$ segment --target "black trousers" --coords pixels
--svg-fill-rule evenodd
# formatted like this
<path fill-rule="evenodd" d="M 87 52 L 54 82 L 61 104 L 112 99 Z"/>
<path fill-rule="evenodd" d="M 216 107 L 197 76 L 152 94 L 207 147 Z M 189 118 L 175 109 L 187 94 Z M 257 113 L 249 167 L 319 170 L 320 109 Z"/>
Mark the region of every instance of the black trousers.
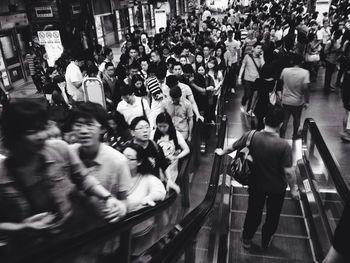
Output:
<path fill-rule="evenodd" d="M 283 104 L 284 117 L 283 124 L 280 130 L 280 134 L 281 138 L 285 138 L 285 136 L 289 120 L 291 115 L 293 116 L 293 140 L 298 135 L 298 131 L 300 126 L 301 118 L 301 117 L 303 106 L 295 106 Z"/>
<path fill-rule="evenodd" d="M 281 193 L 265 193 L 258 190 L 254 188 L 249 188 L 248 193 L 249 191 L 248 208 L 243 229 L 243 238 L 249 240 L 253 238 L 261 222 L 263 210 L 266 201 L 266 217 L 265 222 L 262 228 L 262 238 L 267 240 L 276 232 L 278 225 L 283 203 L 284 201 L 285 191 Z"/>
<path fill-rule="evenodd" d="M 324 86 L 324 90 L 329 91 L 331 88 L 331 84 L 332 76 L 336 68 L 336 64 L 331 63 L 327 61 L 326 62 L 325 79 Z"/>

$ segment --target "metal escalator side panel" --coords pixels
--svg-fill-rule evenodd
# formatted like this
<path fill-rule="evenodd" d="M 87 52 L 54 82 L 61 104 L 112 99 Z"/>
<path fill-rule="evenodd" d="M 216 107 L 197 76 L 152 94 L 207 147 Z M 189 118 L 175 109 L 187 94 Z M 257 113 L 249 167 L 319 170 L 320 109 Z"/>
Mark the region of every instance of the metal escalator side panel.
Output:
<path fill-rule="evenodd" d="M 325 225 L 325 217 L 320 210 L 318 198 L 317 193 L 315 197 L 315 190 L 313 185 L 309 180 L 310 174 L 309 170 L 302 160 L 299 160 L 297 165 L 299 173 L 300 178 L 302 183 L 299 187 L 301 194 L 301 203 L 303 211 L 305 218 L 305 222 L 308 229 L 312 245 L 313 252 L 315 257 L 315 261 L 322 261 L 328 250 L 331 244 L 331 241 L 329 233 L 329 226 L 327 231 L 327 225 Z"/>

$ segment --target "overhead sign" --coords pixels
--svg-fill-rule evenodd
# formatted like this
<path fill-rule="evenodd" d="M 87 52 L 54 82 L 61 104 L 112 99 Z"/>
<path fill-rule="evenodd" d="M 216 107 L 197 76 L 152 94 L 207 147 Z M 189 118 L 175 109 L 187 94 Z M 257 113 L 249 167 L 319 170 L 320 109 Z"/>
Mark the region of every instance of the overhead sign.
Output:
<path fill-rule="evenodd" d="M 35 9 L 36 17 L 41 18 L 52 17 L 54 16 L 52 10 L 51 6 L 46 6 L 44 7 L 35 7 Z"/>
<path fill-rule="evenodd" d="M 159 29 L 162 28 L 166 28 L 167 26 L 167 19 L 166 10 L 164 9 L 154 9 L 155 23 L 155 32 L 159 32 Z"/>

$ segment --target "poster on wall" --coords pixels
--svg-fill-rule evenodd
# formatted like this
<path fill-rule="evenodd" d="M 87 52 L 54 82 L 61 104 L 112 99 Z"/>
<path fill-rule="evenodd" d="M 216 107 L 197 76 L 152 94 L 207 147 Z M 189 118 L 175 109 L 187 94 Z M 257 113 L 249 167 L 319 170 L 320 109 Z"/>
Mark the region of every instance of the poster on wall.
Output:
<path fill-rule="evenodd" d="M 155 21 L 155 28 L 156 32 L 159 32 L 159 29 L 162 28 L 166 28 L 167 24 L 167 19 L 166 10 L 164 9 L 154 9 Z"/>
<path fill-rule="evenodd" d="M 39 44 L 44 45 L 48 58 L 48 65 L 50 66 L 54 66 L 55 61 L 60 57 L 63 52 L 63 48 L 61 40 L 59 31 L 58 30 L 55 30 L 51 31 L 38 31 L 38 34 Z"/>

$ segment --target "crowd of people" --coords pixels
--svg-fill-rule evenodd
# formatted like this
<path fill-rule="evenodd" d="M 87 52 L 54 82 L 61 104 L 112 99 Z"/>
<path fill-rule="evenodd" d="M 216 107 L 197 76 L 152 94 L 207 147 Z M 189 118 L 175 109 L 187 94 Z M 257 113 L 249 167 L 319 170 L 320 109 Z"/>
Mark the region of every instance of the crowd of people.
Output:
<path fill-rule="evenodd" d="M 98 45 L 92 51 L 66 50 L 53 67 L 47 67 L 43 50 L 34 38 L 31 54 L 26 55 L 32 77 L 39 93 L 44 93 L 47 103 L 23 100 L 11 103 L 3 109 L 1 126 L 6 158 L 0 160 L 0 230 L 9 239 L 18 235 L 10 235 L 27 229 L 59 232 L 67 226 L 73 231 L 76 224 L 96 225 L 103 218 L 113 222 L 119 220 L 128 212 L 147 206 L 154 206 L 156 202 L 164 199 L 169 188 L 179 192 L 179 187 L 176 183 L 179 161 L 191 152 L 189 147 L 195 123 L 202 123 L 206 128 L 200 130 L 200 149 L 203 154 L 207 151 L 210 126 L 216 125 L 217 109 L 220 100 L 228 102 L 241 85 L 244 91 L 241 102 L 241 112 L 249 118 L 257 118 L 257 130 L 263 130 L 272 104 L 282 106 L 282 112 L 276 113 L 283 123 L 280 132 L 280 137 L 285 138 L 289 118 L 293 116 L 293 139 L 298 139 L 301 113 L 309 102 L 309 84 L 316 81 L 319 67 L 325 66 L 324 90 L 327 94 L 341 87 L 345 111 L 343 139 L 350 141 L 350 135 L 347 123 L 350 107 L 349 83 L 350 79 L 350 29 L 349 10 L 342 0 L 319 20 L 317 12 L 308 12 L 303 1 L 267 1 L 252 1 L 248 7 L 233 5 L 222 19 L 215 19 L 207 8 L 200 18 L 194 12 L 185 19 L 178 17 L 172 19 L 167 26 L 151 37 L 139 26 L 135 27 L 133 33 L 127 33 L 121 47 L 122 54 L 116 63 L 112 49 Z M 98 79 L 102 83 L 105 99 L 104 105 L 86 101 L 83 84 L 86 77 Z M 339 68 L 335 86 L 330 85 L 335 68 Z M 275 130 L 279 124 L 270 119 L 270 127 Z M 251 228 L 244 236 L 249 240 L 254 233 Z M 291 165 L 289 154 L 284 162 L 287 168 Z M 78 207 L 75 200 L 83 200 L 87 204 Z M 87 212 L 84 222 L 76 218 Z M 275 103 L 271 101 L 271 93 L 276 95 Z M 267 247 L 270 235 L 265 242 Z"/>

